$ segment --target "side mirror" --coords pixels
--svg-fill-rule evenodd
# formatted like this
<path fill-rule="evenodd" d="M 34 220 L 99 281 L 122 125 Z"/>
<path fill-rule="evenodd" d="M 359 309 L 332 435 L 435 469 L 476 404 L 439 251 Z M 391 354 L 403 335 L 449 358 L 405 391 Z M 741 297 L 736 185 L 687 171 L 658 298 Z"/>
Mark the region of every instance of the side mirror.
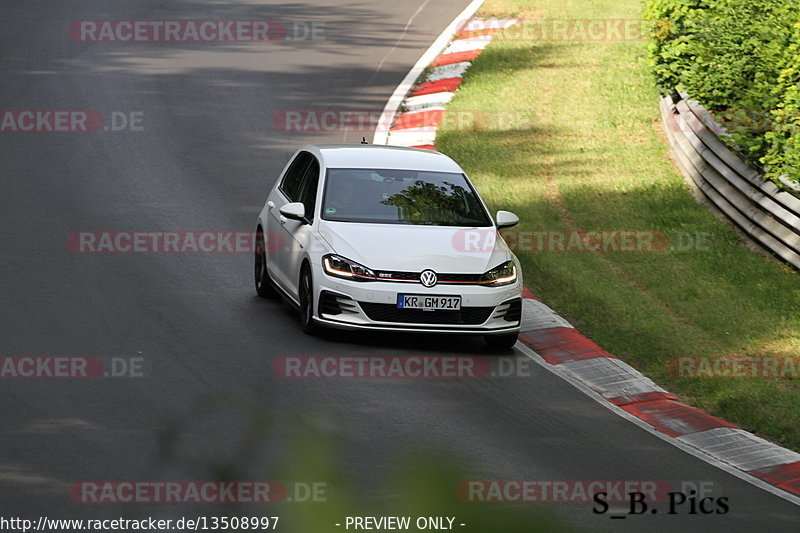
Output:
<path fill-rule="evenodd" d="M 519 220 L 518 216 L 508 211 L 499 210 L 496 215 L 496 224 L 498 229 L 510 228 L 518 224 Z"/>
<path fill-rule="evenodd" d="M 299 221 L 305 223 L 309 223 L 305 216 L 305 207 L 303 203 L 299 202 L 293 202 L 280 207 L 279 211 L 281 215 L 282 215 L 288 219 Z"/>

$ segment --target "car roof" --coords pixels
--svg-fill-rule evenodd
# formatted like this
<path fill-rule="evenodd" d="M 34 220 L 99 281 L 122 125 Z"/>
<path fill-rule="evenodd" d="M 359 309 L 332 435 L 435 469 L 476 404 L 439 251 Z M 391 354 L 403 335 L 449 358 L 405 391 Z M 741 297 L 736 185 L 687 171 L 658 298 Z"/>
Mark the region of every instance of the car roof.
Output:
<path fill-rule="evenodd" d="M 313 145 L 323 157 L 326 168 L 364 168 L 387 169 L 403 169 L 463 173 L 462 168 L 447 156 L 436 151 L 395 146 L 358 144 L 321 144 Z"/>

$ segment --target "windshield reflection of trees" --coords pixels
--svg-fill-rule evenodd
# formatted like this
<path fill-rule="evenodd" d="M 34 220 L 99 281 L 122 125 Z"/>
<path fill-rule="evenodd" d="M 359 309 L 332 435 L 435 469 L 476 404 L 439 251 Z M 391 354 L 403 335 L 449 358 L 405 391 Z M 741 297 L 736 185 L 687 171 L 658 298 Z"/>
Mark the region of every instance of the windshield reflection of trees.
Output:
<path fill-rule="evenodd" d="M 470 212 L 469 207 L 475 202 L 470 190 L 446 181 L 441 185 L 418 180 L 414 184 L 399 192 L 392 195 L 379 203 L 399 208 L 398 219 L 402 221 L 417 224 L 459 225 L 469 221 L 476 222 L 476 217 Z"/>

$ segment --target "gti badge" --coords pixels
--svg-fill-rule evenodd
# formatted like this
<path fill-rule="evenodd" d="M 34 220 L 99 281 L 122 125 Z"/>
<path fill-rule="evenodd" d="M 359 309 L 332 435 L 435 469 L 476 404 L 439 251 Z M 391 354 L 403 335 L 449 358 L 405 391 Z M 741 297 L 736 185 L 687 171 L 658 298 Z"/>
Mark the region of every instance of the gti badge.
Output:
<path fill-rule="evenodd" d="M 437 281 L 437 276 L 435 272 L 429 269 L 423 271 L 420 275 L 420 280 L 423 286 L 428 287 L 432 287 L 436 285 Z"/>

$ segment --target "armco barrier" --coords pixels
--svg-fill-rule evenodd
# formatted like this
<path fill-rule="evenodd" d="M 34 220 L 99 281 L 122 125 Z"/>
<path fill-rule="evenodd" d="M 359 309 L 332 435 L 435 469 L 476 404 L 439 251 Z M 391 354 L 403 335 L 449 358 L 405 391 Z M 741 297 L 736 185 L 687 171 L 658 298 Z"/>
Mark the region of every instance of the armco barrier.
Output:
<path fill-rule="evenodd" d="M 759 170 L 747 164 L 725 145 L 716 132 L 720 130 L 713 117 L 696 102 L 683 98 L 674 101 L 672 97 L 662 97 L 661 102 L 661 111 L 665 129 L 681 170 L 691 179 L 702 196 L 733 222 L 755 242 L 796 269 L 800 269 L 800 199 L 788 192 L 780 190 L 774 183 L 764 180 Z"/>

